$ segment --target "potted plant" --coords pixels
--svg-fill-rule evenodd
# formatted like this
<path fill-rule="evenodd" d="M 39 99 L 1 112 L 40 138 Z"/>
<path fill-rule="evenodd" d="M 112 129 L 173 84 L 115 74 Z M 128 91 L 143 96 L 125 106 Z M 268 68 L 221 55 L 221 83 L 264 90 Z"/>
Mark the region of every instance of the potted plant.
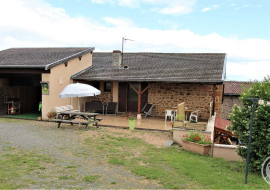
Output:
<path fill-rule="evenodd" d="M 177 114 L 175 118 L 175 120 L 173 124 L 173 127 L 176 128 L 183 128 L 184 126 L 184 117 L 186 116 Z"/>
<path fill-rule="evenodd" d="M 195 131 L 192 131 L 188 133 L 190 134 L 186 134 L 182 136 L 182 146 L 185 150 L 190 151 L 204 155 L 208 155 L 212 143 L 211 142 L 211 137 L 207 135 L 205 135 Z"/>
<path fill-rule="evenodd" d="M 57 113 L 56 111 L 51 111 L 47 113 L 48 120 L 52 120 L 54 118 L 56 118 L 54 117 L 58 114 Z"/>
<path fill-rule="evenodd" d="M 137 119 L 135 116 L 131 115 L 131 113 L 127 116 L 123 118 L 127 118 L 129 122 L 129 128 L 130 130 L 134 130 L 136 121 Z"/>

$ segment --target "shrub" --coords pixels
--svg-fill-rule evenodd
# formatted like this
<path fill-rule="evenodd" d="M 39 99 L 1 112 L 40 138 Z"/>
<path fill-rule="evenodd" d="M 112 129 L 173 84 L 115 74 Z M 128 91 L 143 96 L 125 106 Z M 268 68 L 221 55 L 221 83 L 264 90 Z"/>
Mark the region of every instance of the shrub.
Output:
<path fill-rule="evenodd" d="M 235 105 L 230 116 L 232 126 L 226 127 L 243 142 L 248 144 L 249 140 L 250 128 L 252 109 L 252 101 L 246 98 L 260 98 L 266 101 L 270 101 L 270 80 L 269 76 L 261 82 L 255 81 L 254 83 L 250 82 L 250 88 L 248 89 L 243 85 L 244 92 L 240 94 L 240 99 L 244 105 L 241 107 Z M 265 159 L 269 156 L 270 150 L 270 107 L 266 105 L 260 105 L 255 108 L 252 136 L 251 146 L 250 153 L 250 169 L 253 171 L 260 171 L 263 163 Z M 237 152 L 242 158 L 246 159 L 247 155 L 247 147 L 238 147 Z"/>

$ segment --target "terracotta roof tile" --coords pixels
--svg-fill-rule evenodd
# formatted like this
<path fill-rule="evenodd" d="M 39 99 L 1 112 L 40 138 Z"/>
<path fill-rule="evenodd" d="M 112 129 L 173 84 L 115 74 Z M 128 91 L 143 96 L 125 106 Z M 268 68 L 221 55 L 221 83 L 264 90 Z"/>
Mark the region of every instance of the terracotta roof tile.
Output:
<path fill-rule="evenodd" d="M 249 82 L 245 82 L 231 81 L 225 81 L 224 84 L 224 94 L 227 95 L 225 94 L 230 95 L 240 95 L 238 94 L 243 92 L 242 85 L 243 83 L 248 89 L 250 86 Z"/>

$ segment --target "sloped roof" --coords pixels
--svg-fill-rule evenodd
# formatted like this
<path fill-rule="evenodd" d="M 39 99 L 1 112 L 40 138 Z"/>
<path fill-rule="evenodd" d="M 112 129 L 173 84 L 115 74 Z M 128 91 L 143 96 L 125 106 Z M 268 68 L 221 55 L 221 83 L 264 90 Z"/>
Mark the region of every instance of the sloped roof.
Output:
<path fill-rule="evenodd" d="M 72 47 L 68 48 L 11 48 L 6 50 L 0 51 L 0 68 L 36 68 L 43 69 L 47 70 L 57 65 L 65 62 L 77 57 L 81 56 L 86 53 L 93 52 L 94 48 L 92 47 Z"/>
<path fill-rule="evenodd" d="M 123 58 L 124 62 L 124 66 L 128 66 L 128 69 L 112 69 L 112 53 L 99 53 L 93 52 L 93 66 L 84 71 L 76 74 L 71 78 L 76 79 L 88 80 L 105 81 L 124 81 L 167 82 L 188 82 L 192 83 L 194 82 L 215 83 L 222 82 L 225 76 L 226 54 L 224 53 L 124 53 Z"/>
<path fill-rule="evenodd" d="M 224 95 L 240 95 L 238 94 L 243 92 L 242 85 L 243 83 L 248 89 L 250 86 L 249 82 L 245 82 L 233 81 L 225 81 L 224 84 Z"/>

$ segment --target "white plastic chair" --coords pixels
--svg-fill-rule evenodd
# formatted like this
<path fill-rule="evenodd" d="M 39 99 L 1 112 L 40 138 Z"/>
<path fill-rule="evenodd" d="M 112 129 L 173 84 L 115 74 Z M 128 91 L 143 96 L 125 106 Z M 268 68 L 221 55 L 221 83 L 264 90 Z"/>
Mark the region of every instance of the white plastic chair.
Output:
<path fill-rule="evenodd" d="M 166 110 L 165 113 L 165 123 L 167 121 L 167 117 L 170 117 L 171 121 L 172 122 L 175 116 L 175 111 L 171 110 Z"/>
<path fill-rule="evenodd" d="M 198 114 L 199 110 L 194 110 L 196 111 L 191 112 L 189 120 L 191 120 L 192 117 L 195 118 L 196 122 L 198 122 Z"/>

